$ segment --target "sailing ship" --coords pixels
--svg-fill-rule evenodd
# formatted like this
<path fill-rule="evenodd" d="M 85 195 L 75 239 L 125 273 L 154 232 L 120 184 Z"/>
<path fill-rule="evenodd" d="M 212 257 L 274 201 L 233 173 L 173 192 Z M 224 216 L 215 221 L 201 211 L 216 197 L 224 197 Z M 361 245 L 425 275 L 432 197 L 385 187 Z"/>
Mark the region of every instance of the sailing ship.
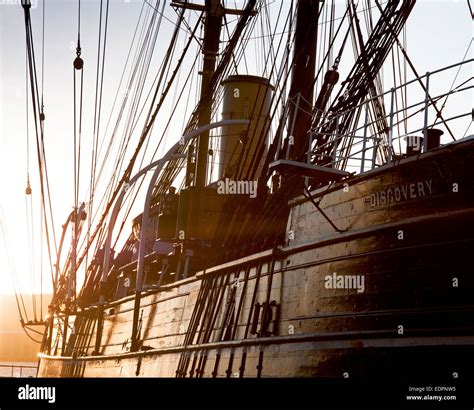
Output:
<path fill-rule="evenodd" d="M 269 7 L 281 8 L 283 3 L 248 0 L 240 10 L 218 0 L 207 0 L 201 4 L 175 0 L 170 4 L 179 16 L 160 72 L 168 71 L 168 84 L 157 84 L 145 124 L 128 166 L 112 188 L 95 229 L 88 228 L 89 206 L 76 203 L 64 226 L 56 263 L 54 289 L 39 354 L 38 377 L 296 377 L 381 378 L 396 374 L 437 374 L 447 378 L 468 372 L 474 349 L 472 250 L 474 237 L 474 138 L 452 132 L 454 123 L 471 119 L 471 108 L 446 115 L 445 103 L 473 91 L 470 80 L 441 91 L 435 85 L 440 77 L 472 66 L 472 58 L 419 76 L 403 43 L 403 29 L 416 2 L 412 0 L 389 0 L 383 3 L 300 0 L 290 4 L 282 34 L 274 38 L 277 26 L 265 20 Z M 160 158 L 138 167 L 138 151 L 156 146 L 156 141 L 145 144 L 191 42 L 200 42 L 201 61 L 199 97 L 182 135 L 174 135 L 175 144 Z M 265 69 L 255 75 L 239 71 L 242 54 L 258 22 L 268 22 L 268 48 L 264 50 Z M 131 221 L 122 216 L 125 202 L 147 174 L 149 178 L 138 213 Z M 189 35 L 175 67 L 169 67 L 175 41 L 184 26 Z M 395 84 L 385 91 L 380 70 L 392 59 Z M 131 226 L 131 233 L 120 248 L 116 245 L 119 226 Z M 68 230 L 73 232 L 70 250 L 62 263 L 61 252 Z M 79 40 L 74 67 L 77 76 L 84 69 Z M 399 57 L 413 78 L 409 81 L 394 64 Z M 26 30 L 31 33 L 30 7 L 24 2 Z M 86 271 L 81 289 L 75 289 L 80 267 Z M 154 19 L 162 15 L 157 1 L 150 10 Z M 346 62 L 347 49 L 356 53 L 352 65 Z M 200 15 L 193 28 L 186 15 Z M 347 74 L 341 79 L 341 65 L 347 64 Z M 336 6 L 343 9 L 340 18 L 335 18 Z M 415 88 L 421 92 L 417 101 L 412 96 Z M 153 38 L 152 30 L 142 38 Z"/>

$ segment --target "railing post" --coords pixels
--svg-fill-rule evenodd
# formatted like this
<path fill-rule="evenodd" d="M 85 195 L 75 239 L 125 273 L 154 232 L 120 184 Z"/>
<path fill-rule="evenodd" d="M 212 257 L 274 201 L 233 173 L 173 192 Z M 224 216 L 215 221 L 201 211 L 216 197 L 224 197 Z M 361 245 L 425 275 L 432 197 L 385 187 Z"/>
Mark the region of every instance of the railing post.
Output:
<path fill-rule="evenodd" d="M 374 169 L 376 164 L 376 160 L 377 152 L 378 147 L 379 139 L 377 135 L 374 135 L 373 138 L 373 152 L 372 161 L 372 165 L 371 169 Z"/>
<path fill-rule="evenodd" d="M 307 163 L 310 164 L 311 160 L 311 153 L 313 138 L 313 134 L 311 130 L 308 133 L 308 146 L 307 159 Z M 309 177 L 307 176 L 305 176 L 305 186 L 308 187 L 309 183 Z"/>
<path fill-rule="evenodd" d="M 68 332 L 69 314 L 67 313 L 65 313 L 64 319 L 64 323 L 63 336 L 61 348 L 61 356 L 65 356 L 65 351 L 67 347 L 67 336 Z"/>
<path fill-rule="evenodd" d="M 393 126 L 394 108 L 394 104 L 395 88 L 391 87 L 391 101 L 390 116 L 390 120 L 388 140 L 388 163 L 390 164 L 392 160 L 392 150 L 393 130 Z"/>
<path fill-rule="evenodd" d="M 339 130 L 339 117 L 337 117 L 336 120 L 335 136 L 334 141 L 333 157 L 332 162 L 332 167 L 334 168 L 336 167 L 336 163 L 337 155 L 336 157 L 337 147 L 337 142 Z"/>
<path fill-rule="evenodd" d="M 364 127 L 363 138 L 362 157 L 360 171 L 361 173 L 364 172 L 365 162 L 366 141 L 367 135 L 368 115 L 368 107 L 369 103 L 367 102 L 366 101 L 365 112 L 365 118 Z"/>
<path fill-rule="evenodd" d="M 426 75 L 425 96 L 424 120 L 423 133 L 423 152 L 427 152 L 427 143 L 428 145 L 427 136 L 428 114 L 429 100 L 430 100 L 429 95 L 429 88 L 430 72 L 427 72 Z"/>

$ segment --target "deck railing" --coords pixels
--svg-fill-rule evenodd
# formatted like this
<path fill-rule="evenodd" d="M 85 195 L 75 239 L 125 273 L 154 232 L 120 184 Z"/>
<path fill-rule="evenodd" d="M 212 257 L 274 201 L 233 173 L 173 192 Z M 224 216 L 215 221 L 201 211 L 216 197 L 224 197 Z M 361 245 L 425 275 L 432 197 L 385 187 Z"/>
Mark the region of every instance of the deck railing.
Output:
<path fill-rule="evenodd" d="M 37 366 L 30 365 L 0 364 L 0 377 L 24 378 L 29 377 L 36 377 L 37 370 Z"/>
<path fill-rule="evenodd" d="M 349 171 L 364 172 L 402 157 L 407 144 L 414 137 L 423 137 L 423 151 L 427 151 L 427 130 L 434 127 L 440 128 L 451 141 L 463 138 L 469 129 L 464 126 L 460 135 L 454 136 L 449 124 L 472 116 L 472 95 L 474 87 L 474 77 L 472 76 L 455 87 L 455 83 L 462 66 L 473 63 L 474 58 L 427 73 L 373 97 L 367 98 L 360 104 L 349 111 L 323 117 L 323 122 L 313 132 L 309 139 L 308 162 L 314 153 L 314 140 L 324 134 L 321 130 L 332 123 L 335 131 L 329 134 L 326 142 L 318 145 L 318 152 L 331 151 L 330 155 L 324 154 L 330 162 L 329 166 Z M 355 121 L 350 132 L 343 134 L 338 133 L 338 124 L 353 110 Z M 372 105 L 377 101 L 388 108 L 388 114 L 376 116 Z M 440 91 L 440 85 L 445 89 L 447 79 L 440 79 L 442 73 L 453 78 L 450 91 Z M 448 98 L 457 98 L 462 94 L 468 104 L 465 108 L 465 101 L 454 101 L 448 110 L 446 103 Z M 380 124 L 386 124 L 385 129 L 380 133 Z M 407 103 L 407 99 L 414 101 L 417 94 L 418 102 Z M 418 90 L 409 91 L 409 87 L 417 87 Z M 400 108 L 399 99 L 404 103 Z"/>

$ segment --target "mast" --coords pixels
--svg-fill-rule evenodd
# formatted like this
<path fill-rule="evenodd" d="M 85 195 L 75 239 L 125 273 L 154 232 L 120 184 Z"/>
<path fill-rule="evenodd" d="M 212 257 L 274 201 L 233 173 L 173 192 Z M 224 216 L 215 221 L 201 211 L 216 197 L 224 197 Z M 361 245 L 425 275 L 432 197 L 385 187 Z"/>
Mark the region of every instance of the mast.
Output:
<path fill-rule="evenodd" d="M 201 84 L 200 97 L 201 105 L 199 113 L 198 129 L 211 123 L 213 96 L 208 94 L 209 85 L 215 72 L 217 57 L 219 53 L 219 49 L 221 29 L 223 22 L 223 18 L 225 14 L 236 15 L 241 15 L 245 13 L 241 10 L 224 8 L 220 0 L 206 0 L 204 5 L 200 5 L 183 1 L 174 0 L 170 5 L 177 7 L 200 11 L 205 11 L 204 36 L 202 48 L 203 64 L 201 75 Z M 195 182 L 195 186 L 202 188 L 206 186 L 207 169 L 207 165 L 209 153 L 209 131 L 205 131 L 199 136 L 197 154 Z"/>
<path fill-rule="evenodd" d="M 288 153 L 289 159 L 297 160 L 304 151 L 308 145 L 308 134 L 311 124 L 311 114 L 313 107 L 313 96 L 316 56 L 317 34 L 319 15 L 319 6 L 323 3 L 317 0 L 299 0 L 297 4 L 297 18 L 295 32 L 294 53 L 291 85 L 289 96 L 292 102 L 288 121 L 290 133 L 289 135 L 293 137 L 284 151 Z"/>
<path fill-rule="evenodd" d="M 220 0 L 206 0 L 205 5 L 206 14 L 205 18 L 204 35 L 204 39 L 202 48 L 203 60 L 203 68 L 200 74 L 202 75 L 200 96 L 204 103 L 199 114 L 198 128 L 211 123 L 212 95 L 206 95 L 211 78 L 215 71 L 216 61 L 219 50 L 219 45 L 220 35 L 224 12 Z M 198 141 L 197 160 L 197 164 L 195 180 L 196 187 L 204 187 L 206 183 L 209 142 L 209 130 L 201 134 Z"/>

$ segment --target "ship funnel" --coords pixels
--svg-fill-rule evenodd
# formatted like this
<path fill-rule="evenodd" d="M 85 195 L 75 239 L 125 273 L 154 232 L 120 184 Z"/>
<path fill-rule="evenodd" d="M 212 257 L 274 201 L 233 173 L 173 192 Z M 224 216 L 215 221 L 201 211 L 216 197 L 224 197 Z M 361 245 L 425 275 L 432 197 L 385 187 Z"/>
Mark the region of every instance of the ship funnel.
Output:
<path fill-rule="evenodd" d="M 426 130 L 427 145 L 426 146 L 427 151 L 429 151 L 439 147 L 440 145 L 440 141 L 441 135 L 445 134 L 444 133 L 443 131 L 439 129 L 432 128 Z"/>
<path fill-rule="evenodd" d="M 220 157 L 219 178 L 252 178 L 259 175 L 268 146 L 268 140 L 266 131 L 270 120 L 269 115 L 273 91 L 273 87 L 266 78 L 247 75 L 233 75 L 222 82 L 224 90 L 222 119 L 250 119 L 249 125 L 233 125 L 222 128 L 220 143 Z M 252 172 L 256 169 L 257 173 Z"/>

